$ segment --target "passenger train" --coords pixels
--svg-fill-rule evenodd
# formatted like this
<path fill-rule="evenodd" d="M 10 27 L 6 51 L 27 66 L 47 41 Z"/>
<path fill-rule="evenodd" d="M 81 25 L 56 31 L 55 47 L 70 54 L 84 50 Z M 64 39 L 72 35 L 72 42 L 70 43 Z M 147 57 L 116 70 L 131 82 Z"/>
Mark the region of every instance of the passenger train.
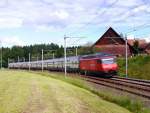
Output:
<path fill-rule="evenodd" d="M 95 54 L 79 56 L 74 56 L 68 57 L 66 58 L 66 62 L 67 72 L 77 72 L 87 74 L 94 74 L 100 76 L 104 76 L 111 77 L 117 73 L 118 67 L 117 63 L 116 62 L 116 57 L 113 55 L 105 53 L 97 53 Z M 33 70 L 38 70 L 42 68 L 42 64 L 44 70 L 57 71 L 64 71 L 65 66 L 64 59 L 65 58 L 55 58 L 57 59 L 52 59 L 40 61 L 22 62 L 13 63 L 9 63 L 9 68 L 12 69 L 29 69 L 29 68 Z"/>

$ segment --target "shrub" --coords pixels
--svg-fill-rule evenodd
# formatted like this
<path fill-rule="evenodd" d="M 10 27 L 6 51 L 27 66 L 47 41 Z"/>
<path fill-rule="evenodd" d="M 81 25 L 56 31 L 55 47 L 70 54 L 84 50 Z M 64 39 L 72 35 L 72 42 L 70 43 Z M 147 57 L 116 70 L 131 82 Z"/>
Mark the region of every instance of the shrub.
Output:
<path fill-rule="evenodd" d="M 150 81 L 150 56 L 135 56 L 137 57 L 129 58 L 128 61 L 128 76 L 132 78 L 145 79 L 149 79 Z M 124 58 L 120 58 L 117 60 L 119 67 L 119 74 L 120 76 L 124 76 L 125 74 L 125 60 Z"/>

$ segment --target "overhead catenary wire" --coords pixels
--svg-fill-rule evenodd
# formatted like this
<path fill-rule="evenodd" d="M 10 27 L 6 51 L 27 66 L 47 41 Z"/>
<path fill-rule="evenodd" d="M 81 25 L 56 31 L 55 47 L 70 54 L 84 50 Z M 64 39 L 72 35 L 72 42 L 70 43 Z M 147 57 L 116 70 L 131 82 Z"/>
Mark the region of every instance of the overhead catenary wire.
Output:
<path fill-rule="evenodd" d="M 142 29 L 142 30 L 146 28 L 149 28 L 150 26 L 150 24 L 146 24 L 145 22 L 145 24 L 135 27 L 131 30 L 125 33 L 125 34 L 129 34 L 140 30 Z"/>
<path fill-rule="evenodd" d="M 128 33 L 133 32 L 138 30 L 136 29 L 140 29 L 140 28 L 145 26 L 146 28 L 146 26 L 149 27 L 150 25 L 150 24 L 146 23 L 143 24 L 132 28 L 133 29 L 127 29 L 129 30 L 125 33 Z M 142 0 L 143 4 L 144 5 L 148 7 L 150 6 L 150 4 L 145 1 L 146 0 Z M 135 8 L 141 7 L 141 5 L 139 6 L 139 5 L 135 7 L 132 9 L 137 9 Z M 127 16 L 130 17 L 134 15 L 132 15 Z"/>
<path fill-rule="evenodd" d="M 139 30 L 142 28 L 144 29 L 150 27 L 150 24 L 146 23 L 145 22 L 144 24 L 137 26 L 130 30 L 129 28 L 130 31 L 129 31 L 124 34 L 127 34 L 138 31 Z M 117 3 L 117 0 L 111 4 L 111 7 Z M 142 0 L 143 1 L 145 5 L 147 5 L 146 1 Z M 86 26 L 90 24 L 90 23 L 90 22 L 85 25 Z M 96 17 L 93 19 L 92 19 L 93 21 Z M 136 6 L 134 9 L 137 8 Z M 131 14 L 129 17 L 132 16 Z M 106 9 L 105 11 L 107 11 Z M 139 6 L 138 5 L 138 7 L 139 7 Z"/>
<path fill-rule="evenodd" d="M 82 26 L 77 30 L 75 30 L 75 31 L 70 33 L 70 34 L 74 34 L 75 33 L 81 29 L 86 27 L 92 23 L 98 16 L 97 15 L 88 22 L 84 25 Z M 110 8 L 114 6 L 119 0 L 115 0 L 114 2 L 107 6 Z M 102 14 L 106 13 L 108 9 L 106 7 L 103 12 L 100 14 Z M 99 8 L 98 6 L 97 11 Z"/>
<path fill-rule="evenodd" d="M 88 38 L 86 37 L 79 37 L 79 39 L 72 41 L 74 42 L 67 45 L 73 46 L 76 45 L 79 41 L 85 38 Z M 67 43 L 68 43 L 68 42 L 67 41 Z"/>
<path fill-rule="evenodd" d="M 117 3 L 117 1 L 119 1 L 119 0 L 117 0 L 110 5 L 109 8 L 113 7 L 113 5 L 115 5 Z M 91 23 L 94 19 L 96 19 L 97 16 L 94 18 L 84 26 L 82 26 L 83 27 L 87 26 L 87 25 L 91 24 Z M 145 23 L 141 25 L 136 27 L 142 27 L 146 25 L 147 26 L 147 23 Z M 135 31 L 131 29 L 131 33 L 132 31 Z M 105 13 L 107 10 L 104 11 Z M 132 16 L 131 14 L 129 17 Z M 136 28 L 135 26 L 134 29 Z M 148 26 L 150 26 L 149 24 Z M 137 7 L 134 7 L 137 8 Z M 122 13 L 123 14 L 123 13 Z M 81 29 L 81 28 L 80 28 Z M 130 30 L 130 29 L 129 30 Z M 129 31 L 130 32 L 130 31 Z M 74 32 L 73 32 L 74 33 Z M 127 32 L 128 33 L 128 32 Z"/>
<path fill-rule="evenodd" d="M 135 35 L 137 39 L 138 38 L 148 38 L 148 36 L 150 36 L 150 32 L 148 33 L 147 33 Z M 150 38 L 150 37 L 149 37 L 149 38 Z"/>
<path fill-rule="evenodd" d="M 125 33 L 126 34 L 134 32 L 141 28 L 143 28 L 150 27 L 150 25 L 147 25 L 147 23 L 143 23 L 145 24 L 135 27 L 134 28 L 134 29 L 130 31 Z M 84 27 L 84 28 L 88 26 L 90 24 L 92 23 L 90 22 L 94 22 L 92 21 L 98 17 L 96 15 L 94 18 L 85 25 L 84 25 L 78 29 L 78 30 Z M 112 7 L 119 1 L 117 0 L 110 5 L 109 6 L 110 9 Z M 107 10 L 104 10 L 102 13 L 104 14 Z M 73 33 L 72 31 L 72 34 L 76 32 L 78 31 L 74 31 Z M 72 45 L 76 42 L 75 40 L 73 44 L 70 44 Z"/>
<path fill-rule="evenodd" d="M 83 38 L 81 37 L 69 37 L 65 35 L 64 36 L 64 61 L 65 71 L 64 69 L 65 73 L 65 78 L 67 74 L 67 57 L 66 53 L 67 47 L 67 41 L 66 40 L 70 38 L 72 39 L 73 38 Z"/>
<path fill-rule="evenodd" d="M 133 32 L 135 32 L 141 29 L 141 28 L 146 29 L 144 28 L 150 27 L 150 23 L 144 23 L 144 24 L 131 28 L 133 29 L 128 29 L 128 31 L 124 34 L 129 34 Z M 150 6 L 150 4 L 149 4 L 144 0 L 142 0 L 144 4 L 142 5 Z M 131 14 L 129 17 L 132 16 Z M 135 8 L 137 8 L 136 6 Z M 138 7 L 139 7 L 139 6 L 138 5 Z"/>

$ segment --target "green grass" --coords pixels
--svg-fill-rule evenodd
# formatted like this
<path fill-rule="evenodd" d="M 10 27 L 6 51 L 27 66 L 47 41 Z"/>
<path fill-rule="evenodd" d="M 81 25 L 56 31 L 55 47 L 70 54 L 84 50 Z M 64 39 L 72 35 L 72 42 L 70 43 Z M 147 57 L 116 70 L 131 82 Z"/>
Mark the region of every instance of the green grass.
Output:
<path fill-rule="evenodd" d="M 131 112 L 138 113 L 150 113 L 150 109 L 149 108 L 145 108 L 141 101 L 136 100 L 132 100 L 132 99 L 126 96 L 120 95 L 122 96 L 115 95 L 113 94 L 109 91 L 100 91 L 96 89 L 95 89 L 88 84 L 79 77 L 74 78 L 70 77 L 69 76 L 65 77 L 64 76 L 63 74 L 50 73 L 46 72 L 42 73 L 43 72 L 37 72 L 44 76 L 50 77 L 61 80 L 74 85 L 87 90 L 94 94 L 98 95 L 101 98 L 105 100 L 119 105 L 120 106 L 121 106 L 131 111 Z M 63 75 L 63 76 L 59 76 L 62 75 Z"/>
<path fill-rule="evenodd" d="M 55 79 L 52 77 L 41 76 L 40 74 L 34 73 L 30 73 L 23 71 L 11 71 L 1 70 L 0 73 L 0 113 L 130 113 L 128 110 L 115 104 L 106 101 L 102 99 L 101 98 L 90 91 L 87 90 L 79 87 L 83 83 L 80 81 L 78 82 L 76 79 L 73 83 L 73 79 L 72 82 L 70 77 L 67 81 L 71 81 L 71 85 L 65 81 Z M 80 82 L 80 85 L 76 86 Z"/>
<path fill-rule="evenodd" d="M 128 76 L 132 78 L 145 79 L 146 79 L 150 80 L 150 56 L 135 56 L 137 57 L 129 58 L 128 61 Z M 125 59 L 118 59 L 119 71 L 119 75 L 124 76 L 125 76 Z"/>

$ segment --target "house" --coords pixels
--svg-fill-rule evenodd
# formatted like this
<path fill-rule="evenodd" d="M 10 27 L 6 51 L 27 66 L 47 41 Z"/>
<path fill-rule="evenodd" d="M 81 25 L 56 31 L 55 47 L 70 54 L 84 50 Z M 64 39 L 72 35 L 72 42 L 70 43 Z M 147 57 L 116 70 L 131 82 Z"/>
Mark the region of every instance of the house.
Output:
<path fill-rule="evenodd" d="M 135 46 L 134 45 L 137 40 L 138 44 L 138 50 L 140 54 L 150 54 L 150 43 L 147 43 L 146 40 L 142 39 L 129 39 L 128 42 L 131 46 Z"/>
<path fill-rule="evenodd" d="M 147 43 L 140 45 L 139 48 L 141 52 L 141 53 L 146 54 L 150 54 L 150 43 Z"/>
<path fill-rule="evenodd" d="M 116 55 L 117 56 L 125 56 L 126 52 L 126 45 L 125 41 L 114 29 L 110 27 L 95 43 L 93 46 L 94 47 L 98 49 L 98 52 L 104 52 Z M 127 48 L 128 56 L 130 56 L 134 53 L 134 49 L 132 47 L 128 42 L 127 44 Z"/>
<path fill-rule="evenodd" d="M 147 44 L 146 40 L 142 39 L 128 39 L 128 44 L 131 44 L 129 45 L 134 46 L 134 44 L 137 40 L 139 47 L 144 45 Z"/>

